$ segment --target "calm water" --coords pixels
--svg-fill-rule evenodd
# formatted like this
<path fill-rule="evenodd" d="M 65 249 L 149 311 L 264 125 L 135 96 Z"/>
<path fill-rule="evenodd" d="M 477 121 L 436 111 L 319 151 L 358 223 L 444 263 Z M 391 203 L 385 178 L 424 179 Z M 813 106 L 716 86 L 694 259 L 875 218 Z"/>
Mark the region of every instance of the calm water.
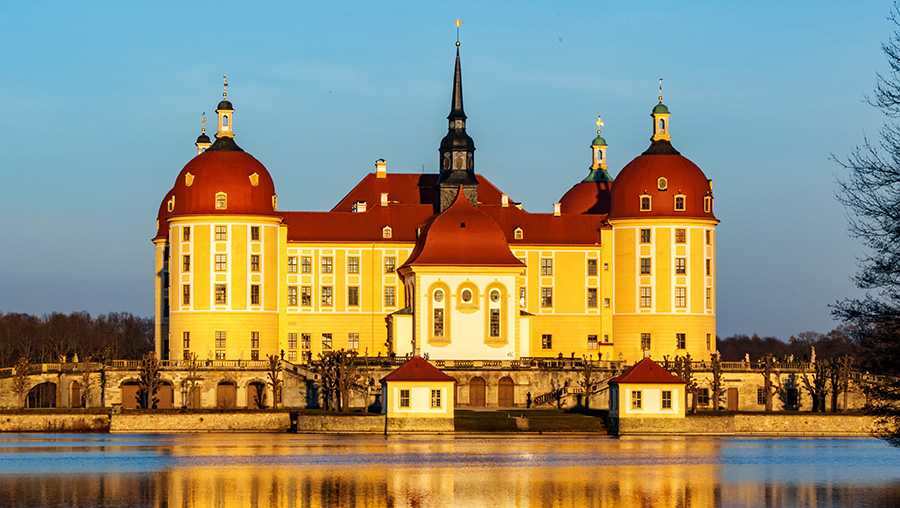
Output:
<path fill-rule="evenodd" d="M 407 436 L 322 436 L 275 434 L 119 435 L 0 434 L 0 507 L 110 507 L 706 507 L 900 507 L 900 451 L 873 439 L 608 438 L 585 437 Z"/>

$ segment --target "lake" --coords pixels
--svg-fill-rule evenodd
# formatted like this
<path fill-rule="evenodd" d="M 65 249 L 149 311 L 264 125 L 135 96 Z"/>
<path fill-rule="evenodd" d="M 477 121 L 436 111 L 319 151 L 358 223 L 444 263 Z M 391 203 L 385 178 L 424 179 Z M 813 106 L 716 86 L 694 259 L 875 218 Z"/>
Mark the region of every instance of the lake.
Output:
<path fill-rule="evenodd" d="M 592 436 L 477 435 L 405 436 L 257 434 L 133 435 L 106 434 L 0 434 L 0 507 L 16 507 L 436 507 L 900 507 L 900 451 L 874 439 L 662 437 L 617 439 Z"/>

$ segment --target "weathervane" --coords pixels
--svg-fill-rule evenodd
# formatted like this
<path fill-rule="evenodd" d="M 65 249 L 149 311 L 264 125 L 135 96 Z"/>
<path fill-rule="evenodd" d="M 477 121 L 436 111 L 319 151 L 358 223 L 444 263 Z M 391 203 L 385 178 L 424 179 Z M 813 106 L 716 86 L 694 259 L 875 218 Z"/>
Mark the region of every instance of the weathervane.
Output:
<path fill-rule="evenodd" d="M 205 134 L 205 126 L 207 122 L 206 118 L 205 117 L 205 112 L 203 112 L 202 115 L 202 133 Z"/>
<path fill-rule="evenodd" d="M 598 114 L 598 119 L 596 123 L 597 127 L 598 127 L 597 132 L 599 136 L 601 130 L 600 128 L 605 125 L 601 118 L 600 114 Z"/>
<path fill-rule="evenodd" d="M 456 46 L 458 47 L 460 46 L 459 29 L 460 25 L 461 25 L 465 22 L 460 21 L 458 17 L 456 21 L 455 20 L 455 25 L 457 29 L 457 37 Z"/>
<path fill-rule="evenodd" d="M 223 99 L 224 101 L 227 97 L 227 88 L 228 84 L 227 81 L 226 74 L 223 73 Z"/>
<path fill-rule="evenodd" d="M 662 82 L 663 78 L 661 77 L 659 77 L 659 101 L 661 104 L 662 100 Z"/>

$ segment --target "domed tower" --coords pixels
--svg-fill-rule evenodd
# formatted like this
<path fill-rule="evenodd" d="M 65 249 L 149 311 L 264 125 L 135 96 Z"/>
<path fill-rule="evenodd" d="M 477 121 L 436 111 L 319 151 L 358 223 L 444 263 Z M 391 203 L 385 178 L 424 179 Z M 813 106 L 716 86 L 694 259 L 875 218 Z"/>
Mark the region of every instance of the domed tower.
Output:
<path fill-rule="evenodd" d="M 598 114 L 597 127 L 597 135 L 591 143 L 592 159 L 589 175 L 564 194 L 560 201 L 560 209 L 563 214 L 592 214 L 603 215 L 609 213 L 610 199 L 610 190 L 613 180 L 607 171 L 608 167 L 606 163 L 606 151 L 608 147 L 606 140 L 601 136 L 600 128 L 604 125 Z"/>
<path fill-rule="evenodd" d="M 184 166 L 159 209 L 157 234 L 155 238 L 157 277 L 157 351 L 161 358 L 182 359 L 194 354 L 204 360 L 256 360 L 278 351 L 278 325 L 279 291 L 278 285 L 279 225 L 282 219 L 277 212 L 276 195 L 273 180 L 264 166 L 235 143 L 232 122 L 233 107 L 225 93 L 218 107 L 218 129 L 215 142 L 202 151 L 198 139 L 198 154 Z"/>
<path fill-rule="evenodd" d="M 650 147 L 621 170 L 612 185 L 608 220 L 613 229 L 614 298 L 613 319 L 616 351 L 628 362 L 633 362 L 648 354 L 657 359 L 690 353 L 694 359 L 706 359 L 715 348 L 715 231 L 718 222 L 713 213 L 712 183 L 698 167 L 672 147 L 669 126 L 670 111 L 662 102 L 661 92 L 659 102 L 652 110 L 653 134 Z"/>

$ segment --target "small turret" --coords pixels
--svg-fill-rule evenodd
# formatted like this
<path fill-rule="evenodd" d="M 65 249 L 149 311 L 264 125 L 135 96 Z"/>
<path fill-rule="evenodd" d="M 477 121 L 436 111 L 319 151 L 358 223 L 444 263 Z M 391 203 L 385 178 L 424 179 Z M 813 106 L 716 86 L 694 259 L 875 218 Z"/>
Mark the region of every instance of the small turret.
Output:
<path fill-rule="evenodd" d="M 205 118 L 205 111 L 202 115 L 202 128 L 201 135 L 197 139 L 195 143 L 197 147 L 197 153 L 198 155 L 202 153 L 208 149 L 212 144 L 210 139 L 205 132 L 205 126 L 207 122 Z"/>

